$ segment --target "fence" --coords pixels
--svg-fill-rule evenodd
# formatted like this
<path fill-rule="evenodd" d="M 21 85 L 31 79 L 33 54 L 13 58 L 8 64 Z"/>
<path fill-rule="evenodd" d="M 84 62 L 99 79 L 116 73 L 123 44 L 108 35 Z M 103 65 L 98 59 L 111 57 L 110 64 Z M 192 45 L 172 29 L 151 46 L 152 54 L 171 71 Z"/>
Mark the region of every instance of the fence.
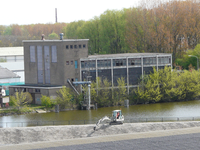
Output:
<path fill-rule="evenodd" d="M 93 124 L 97 124 L 95 123 L 99 120 L 66 120 L 64 121 L 38 121 L 20 122 L 0 122 L 0 128 L 15 127 L 23 127 L 40 126 L 46 126 L 63 125 L 76 125 Z M 124 120 L 124 123 L 136 123 L 153 122 L 169 122 L 186 121 L 200 121 L 200 116 L 198 117 L 166 117 L 148 118 L 128 118 Z"/>

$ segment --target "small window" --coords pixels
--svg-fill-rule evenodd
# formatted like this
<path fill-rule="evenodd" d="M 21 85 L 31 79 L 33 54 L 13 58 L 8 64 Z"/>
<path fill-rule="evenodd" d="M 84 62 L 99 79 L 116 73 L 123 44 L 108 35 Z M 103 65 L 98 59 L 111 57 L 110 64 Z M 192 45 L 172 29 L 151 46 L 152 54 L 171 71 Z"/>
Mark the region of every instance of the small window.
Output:
<path fill-rule="evenodd" d="M 66 65 L 69 65 L 69 61 L 66 61 Z"/>
<path fill-rule="evenodd" d="M 69 49 L 69 45 L 66 45 L 66 49 Z"/>
<path fill-rule="evenodd" d="M 75 61 L 75 69 L 79 68 L 78 67 L 78 61 Z"/>
<path fill-rule="evenodd" d="M 72 77 L 71 82 L 74 82 L 74 79 Z"/>
<path fill-rule="evenodd" d="M 35 92 L 38 93 L 40 92 L 40 89 L 35 89 Z"/>
<path fill-rule="evenodd" d="M 78 78 L 75 78 L 76 83 L 78 80 Z"/>
<path fill-rule="evenodd" d="M 77 45 L 74 45 L 74 49 L 77 49 Z"/>
<path fill-rule="evenodd" d="M 79 48 L 82 48 L 81 44 L 80 46 L 79 44 Z"/>
<path fill-rule="evenodd" d="M 35 62 L 36 61 L 35 58 L 35 46 L 30 46 L 30 62 Z"/>
<path fill-rule="evenodd" d="M 86 48 L 86 46 L 87 45 L 83 44 L 83 48 Z"/>
<path fill-rule="evenodd" d="M 56 46 L 52 46 L 52 62 L 57 62 L 57 50 Z"/>
<path fill-rule="evenodd" d="M 85 68 L 85 62 L 83 61 L 81 61 L 81 68 Z"/>
<path fill-rule="evenodd" d="M 71 61 L 71 65 L 73 65 L 73 61 Z"/>
<path fill-rule="evenodd" d="M 70 49 L 73 49 L 73 45 L 70 45 Z"/>

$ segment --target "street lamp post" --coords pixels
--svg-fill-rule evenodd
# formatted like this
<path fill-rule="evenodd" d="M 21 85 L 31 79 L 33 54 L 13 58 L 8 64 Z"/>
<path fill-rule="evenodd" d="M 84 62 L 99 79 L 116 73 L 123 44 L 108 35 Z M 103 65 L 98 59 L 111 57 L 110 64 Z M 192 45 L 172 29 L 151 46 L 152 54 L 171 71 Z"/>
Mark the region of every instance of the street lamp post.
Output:
<path fill-rule="evenodd" d="M 196 57 L 197 59 L 197 70 L 199 70 L 199 66 L 198 57 L 197 56 L 189 55 L 188 56 L 192 57 Z"/>

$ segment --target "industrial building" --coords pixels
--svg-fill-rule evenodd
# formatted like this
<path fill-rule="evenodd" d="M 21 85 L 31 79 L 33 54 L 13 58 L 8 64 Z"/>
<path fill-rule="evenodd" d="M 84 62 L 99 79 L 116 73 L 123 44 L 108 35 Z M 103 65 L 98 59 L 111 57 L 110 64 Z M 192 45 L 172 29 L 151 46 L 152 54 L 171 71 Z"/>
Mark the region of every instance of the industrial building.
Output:
<path fill-rule="evenodd" d="M 9 86 L 12 85 L 19 85 L 24 84 L 24 60 L 23 47 L 0 47 L 0 82 L 0 86 L 2 86 L 5 91 L 6 89 L 6 94 L 8 97 L 9 93 Z"/>
<path fill-rule="evenodd" d="M 30 92 L 33 97 L 35 103 L 40 105 L 40 99 L 41 95 L 56 96 L 56 92 L 63 86 L 72 87 L 74 81 L 83 81 L 90 77 L 92 81 L 95 81 L 97 77 L 106 78 L 111 82 L 113 87 L 117 85 L 117 79 L 124 76 L 128 89 L 131 87 L 137 86 L 139 77 L 145 74 L 148 74 L 152 71 L 154 66 L 158 69 L 163 68 L 167 65 L 168 66 L 172 66 L 172 55 L 163 53 L 134 53 L 118 54 L 96 55 L 88 55 L 88 43 L 89 39 L 63 39 L 61 34 L 60 40 L 27 40 L 23 41 L 24 49 L 24 58 L 25 80 L 25 85 L 15 86 L 10 86 L 10 93 L 14 94 L 15 91 L 21 91 L 21 90 Z M 80 86 L 75 87 L 79 88 Z"/>

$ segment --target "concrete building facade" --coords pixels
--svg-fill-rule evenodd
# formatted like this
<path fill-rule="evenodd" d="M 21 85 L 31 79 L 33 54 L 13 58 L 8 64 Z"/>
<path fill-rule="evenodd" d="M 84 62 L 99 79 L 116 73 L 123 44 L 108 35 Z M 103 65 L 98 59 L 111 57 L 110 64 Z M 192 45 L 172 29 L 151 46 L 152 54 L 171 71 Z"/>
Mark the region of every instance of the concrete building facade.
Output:
<path fill-rule="evenodd" d="M 67 79 L 70 79 L 72 82 L 81 78 L 79 73 L 80 67 L 80 58 L 89 56 L 88 55 L 88 40 L 86 39 L 78 40 L 74 39 L 76 40 L 49 40 L 27 41 L 23 41 L 24 45 L 24 56 L 25 78 L 25 82 L 26 84 L 49 85 L 68 85 L 67 83 Z"/>
<path fill-rule="evenodd" d="M 136 87 L 138 84 L 139 78 L 145 74 L 150 74 L 150 72 L 153 72 L 153 67 L 155 67 L 158 71 L 158 69 L 162 69 L 166 66 L 168 66 L 172 67 L 172 56 L 171 54 L 159 53 L 127 53 L 123 54 L 119 54 L 99 55 L 91 55 L 86 58 L 81 58 L 80 60 L 81 64 L 80 73 L 81 78 L 79 79 L 83 81 L 86 80 L 88 76 L 91 76 L 92 81 L 96 80 L 97 76 L 103 79 L 107 78 L 109 82 L 111 82 L 112 87 L 113 87 L 117 86 L 117 82 L 118 78 L 124 77 L 125 81 L 127 85 L 128 90 L 128 92 L 130 87 Z"/>

